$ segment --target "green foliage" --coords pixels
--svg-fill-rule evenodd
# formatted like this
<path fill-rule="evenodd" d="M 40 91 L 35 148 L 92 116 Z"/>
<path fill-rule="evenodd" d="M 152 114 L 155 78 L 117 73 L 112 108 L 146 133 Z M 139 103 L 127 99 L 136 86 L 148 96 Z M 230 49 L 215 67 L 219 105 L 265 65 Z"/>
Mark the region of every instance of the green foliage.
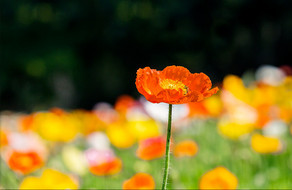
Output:
<path fill-rule="evenodd" d="M 286 148 L 282 153 L 271 155 L 261 155 L 251 150 L 248 137 L 239 141 L 231 141 L 220 136 L 216 131 L 216 122 L 212 120 L 208 120 L 204 122 L 194 122 L 194 124 L 180 131 L 175 131 L 174 136 L 174 141 L 177 142 L 181 140 L 191 139 L 196 141 L 199 146 L 199 152 L 195 157 L 189 158 L 176 158 L 172 156 L 170 161 L 171 165 L 169 180 L 169 188 L 178 189 L 191 189 L 198 188 L 199 181 L 202 175 L 208 171 L 218 166 L 224 166 L 238 177 L 239 184 L 238 189 L 288 189 L 292 188 L 291 174 L 292 170 L 292 149 Z M 123 168 L 121 172 L 113 176 L 103 177 L 99 177 L 89 173 L 79 178 L 82 189 L 92 188 L 97 189 L 120 189 L 124 180 L 128 179 L 138 172 L 145 172 L 150 174 L 154 177 L 157 189 L 161 187 L 163 171 L 163 158 L 150 161 L 144 161 L 139 159 L 135 156 L 136 146 L 129 149 L 115 149 L 116 155 L 123 160 Z M 4 188 L 16 188 L 23 177 L 14 174 L 1 160 L 1 170 L 0 174 L 1 184 Z M 47 167 L 53 167 L 61 171 L 70 172 L 65 168 L 60 168 L 62 161 L 60 154 L 55 154 L 48 163 Z M 282 139 L 287 147 L 291 147 L 292 143 L 291 135 L 287 135 Z M 38 171 L 33 175 L 40 175 Z"/>

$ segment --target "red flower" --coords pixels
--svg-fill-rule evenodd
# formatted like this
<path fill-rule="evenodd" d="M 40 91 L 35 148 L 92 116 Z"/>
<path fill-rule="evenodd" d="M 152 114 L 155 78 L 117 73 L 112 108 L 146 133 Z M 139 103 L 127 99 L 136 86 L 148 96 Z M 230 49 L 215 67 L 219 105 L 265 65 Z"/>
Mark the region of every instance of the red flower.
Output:
<path fill-rule="evenodd" d="M 153 103 L 158 103 L 163 102 L 171 104 L 182 104 L 190 102 L 197 102 L 209 97 L 217 92 L 218 87 L 211 89 L 212 85 L 211 81 L 208 76 L 203 73 L 190 73 L 189 70 L 181 66 L 167 66 L 164 70 L 160 71 L 147 67 L 143 69 L 138 69 L 137 74 L 136 82 L 136 86 L 139 92 L 144 95 L 147 100 Z"/>

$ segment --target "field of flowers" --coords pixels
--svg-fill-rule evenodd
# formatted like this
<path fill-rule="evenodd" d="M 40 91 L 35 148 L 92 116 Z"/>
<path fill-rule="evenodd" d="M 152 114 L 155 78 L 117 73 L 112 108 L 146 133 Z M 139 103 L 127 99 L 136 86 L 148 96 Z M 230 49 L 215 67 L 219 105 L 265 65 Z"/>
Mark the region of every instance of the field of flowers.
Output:
<path fill-rule="evenodd" d="M 121 95 L 113 106 L 105 102 L 97 103 L 92 110 L 65 110 L 58 108 L 31 113 L 17 113 L 9 111 L 1 111 L 0 146 L 1 155 L 0 172 L 0 189 L 102 189 L 161 188 L 162 184 L 166 133 L 168 114 L 168 103 L 153 104 L 143 98 L 137 99 L 127 95 Z M 226 76 L 221 84 L 217 84 L 220 90 L 214 95 L 199 102 L 173 105 L 170 169 L 168 188 L 175 189 L 203 189 L 207 188 L 224 189 L 250 189 L 254 188 L 269 189 L 292 188 L 292 81 L 291 70 L 267 66 L 261 68 L 254 74 L 248 74 L 241 77 L 230 75 Z"/>

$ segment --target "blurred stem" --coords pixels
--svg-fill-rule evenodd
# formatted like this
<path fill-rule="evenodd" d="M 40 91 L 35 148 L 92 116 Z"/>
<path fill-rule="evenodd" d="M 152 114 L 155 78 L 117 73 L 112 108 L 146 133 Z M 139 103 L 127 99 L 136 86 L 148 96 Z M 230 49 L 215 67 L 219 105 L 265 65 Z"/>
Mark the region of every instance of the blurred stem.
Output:
<path fill-rule="evenodd" d="M 170 151 L 170 145 L 171 129 L 172 112 L 172 104 L 169 104 L 169 108 L 168 123 L 167 135 L 166 144 L 165 162 L 164 173 L 163 179 L 162 190 L 165 190 L 167 186 L 167 182 L 169 170 Z"/>

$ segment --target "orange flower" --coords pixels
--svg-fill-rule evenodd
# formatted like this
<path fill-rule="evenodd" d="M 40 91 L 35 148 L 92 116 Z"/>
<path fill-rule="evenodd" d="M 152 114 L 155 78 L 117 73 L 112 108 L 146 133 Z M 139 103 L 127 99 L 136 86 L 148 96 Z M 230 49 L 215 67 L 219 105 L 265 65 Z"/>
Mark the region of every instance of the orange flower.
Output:
<path fill-rule="evenodd" d="M 273 113 L 273 107 L 269 105 L 265 104 L 266 105 L 260 105 L 256 107 L 258 115 L 258 117 L 256 122 L 257 128 L 263 128 L 265 124 L 266 124 L 271 120 L 275 118 L 277 114 Z M 273 117 L 274 115 L 274 118 Z"/>
<path fill-rule="evenodd" d="M 22 117 L 20 120 L 20 124 L 21 130 L 26 131 L 31 130 L 33 128 L 33 124 L 34 114 L 30 114 L 32 115 L 27 115 Z"/>
<path fill-rule="evenodd" d="M 14 151 L 10 156 L 8 160 L 8 164 L 11 169 L 15 171 L 19 172 L 23 174 L 27 174 L 32 172 L 39 168 L 43 165 L 43 161 L 41 157 L 35 152 L 28 152 L 22 153 L 24 152 L 18 152 Z"/>
<path fill-rule="evenodd" d="M 218 167 L 208 172 L 203 175 L 200 181 L 199 188 L 202 189 L 218 189 L 216 190 L 223 189 L 225 190 L 230 189 L 236 189 L 237 185 L 238 185 L 238 181 L 235 175 L 230 172 L 230 171 L 223 167 Z"/>
<path fill-rule="evenodd" d="M 0 148 L 5 146 L 8 145 L 8 140 L 7 135 L 4 131 L 0 129 Z"/>
<path fill-rule="evenodd" d="M 49 110 L 49 111 L 57 115 L 62 116 L 66 114 L 66 111 L 60 108 L 56 107 L 52 108 Z"/>
<path fill-rule="evenodd" d="M 114 153 L 110 150 L 104 150 L 88 149 L 85 153 L 89 166 L 89 168 L 90 172 L 96 175 L 101 176 L 112 175 L 117 173 L 121 170 L 122 166 L 122 161 L 114 155 Z"/>
<path fill-rule="evenodd" d="M 127 110 L 132 106 L 135 104 L 135 100 L 130 96 L 126 95 L 123 95 L 119 97 L 116 102 L 114 108 L 115 106 L 115 110 L 123 114 L 126 114 Z"/>
<path fill-rule="evenodd" d="M 181 66 L 167 66 L 164 70 L 160 71 L 146 67 L 143 69 L 138 69 L 137 73 L 136 84 L 137 90 L 149 101 L 153 103 L 158 103 L 163 102 L 171 104 L 182 104 L 190 102 L 197 102 L 209 97 L 214 94 L 218 91 L 217 87 L 210 90 L 212 85 L 211 81 L 208 76 L 203 73 L 190 73 L 189 70 Z"/>
<path fill-rule="evenodd" d="M 114 158 L 113 160 L 106 162 L 102 163 L 102 164 L 90 166 L 90 172 L 94 174 L 99 176 L 112 175 L 118 173 L 121 169 L 122 165 L 122 161 L 118 158 Z"/>
<path fill-rule="evenodd" d="M 125 181 L 124 181 L 123 185 L 123 189 L 154 189 L 155 187 L 155 182 L 152 176 L 148 174 L 144 173 L 138 173 L 129 179 Z"/>
<path fill-rule="evenodd" d="M 190 157 L 195 155 L 198 151 L 198 147 L 196 143 L 194 141 L 190 140 L 187 140 L 183 141 L 177 144 L 174 149 L 174 156 L 179 157 L 189 156 Z"/>
<path fill-rule="evenodd" d="M 166 144 L 165 138 L 161 137 L 155 137 L 153 138 L 149 138 L 145 140 L 139 142 L 139 146 L 136 152 L 136 155 L 141 159 L 146 160 L 150 160 L 162 157 L 165 154 Z"/>

